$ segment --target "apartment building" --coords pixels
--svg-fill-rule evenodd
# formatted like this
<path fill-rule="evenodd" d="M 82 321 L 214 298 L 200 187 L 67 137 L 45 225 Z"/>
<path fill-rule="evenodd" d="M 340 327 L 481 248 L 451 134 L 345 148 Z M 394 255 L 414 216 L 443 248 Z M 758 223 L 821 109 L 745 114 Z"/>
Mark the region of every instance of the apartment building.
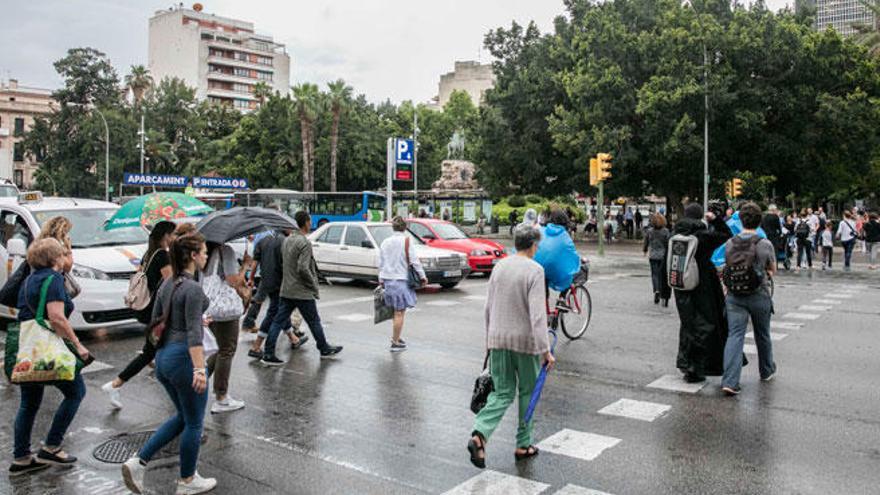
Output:
<path fill-rule="evenodd" d="M 36 117 L 49 114 L 54 111 L 55 101 L 51 98 L 51 90 L 22 86 L 14 79 L 9 79 L 7 83 L 0 81 L 0 178 L 12 180 L 18 187 L 26 189 L 31 187 L 38 164 L 34 158 L 25 152 L 21 141 L 33 125 Z"/>
<path fill-rule="evenodd" d="M 832 26 L 836 30 L 842 35 L 847 36 L 857 33 L 852 24 L 861 24 L 872 25 L 875 21 L 873 14 L 868 8 L 864 6 L 860 0 L 814 0 L 810 3 L 816 10 L 816 26 L 818 30 L 825 30 L 828 26 Z"/>
<path fill-rule="evenodd" d="M 149 69 L 155 80 L 159 81 L 166 77 L 178 77 L 197 90 L 196 96 L 200 100 L 207 100 L 232 106 L 244 112 L 255 109 L 260 104 L 254 93 L 256 83 L 263 82 L 275 91 L 285 94 L 289 93 L 290 75 L 290 59 L 283 44 L 273 41 L 271 36 L 255 33 L 253 23 L 204 13 L 200 4 L 195 4 L 192 9 L 177 7 L 157 12 L 149 21 Z"/>
<path fill-rule="evenodd" d="M 442 109 L 449 100 L 453 91 L 460 90 L 468 93 L 474 105 L 478 106 L 483 102 L 485 91 L 493 87 L 495 82 L 495 78 L 492 66 L 488 64 L 481 64 L 476 61 L 455 61 L 454 70 L 441 76 L 439 84 L 439 93 L 432 101 L 431 108 Z"/>

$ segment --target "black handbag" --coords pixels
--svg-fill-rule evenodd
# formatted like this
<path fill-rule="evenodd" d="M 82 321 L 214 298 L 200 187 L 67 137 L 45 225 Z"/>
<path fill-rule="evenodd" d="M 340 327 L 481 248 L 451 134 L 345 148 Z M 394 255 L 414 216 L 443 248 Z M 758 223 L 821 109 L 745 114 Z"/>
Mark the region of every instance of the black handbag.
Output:
<path fill-rule="evenodd" d="M 478 414 L 485 406 L 489 396 L 494 390 L 494 383 L 488 367 L 489 349 L 487 351 L 482 371 L 475 381 L 470 408 L 474 414 Z"/>
<path fill-rule="evenodd" d="M 410 240 L 408 236 L 405 240 L 405 250 L 407 265 L 408 266 L 407 281 L 408 287 L 412 289 L 416 289 L 420 288 L 422 284 L 420 275 L 413 265 L 411 264 L 409 256 L 409 244 Z"/>
<path fill-rule="evenodd" d="M 20 264 L 0 290 L 0 304 L 13 308 L 17 307 L 20 289 L 24 281 L 30 275 L 31 271 L 29 264 L 25 261 Z"/>

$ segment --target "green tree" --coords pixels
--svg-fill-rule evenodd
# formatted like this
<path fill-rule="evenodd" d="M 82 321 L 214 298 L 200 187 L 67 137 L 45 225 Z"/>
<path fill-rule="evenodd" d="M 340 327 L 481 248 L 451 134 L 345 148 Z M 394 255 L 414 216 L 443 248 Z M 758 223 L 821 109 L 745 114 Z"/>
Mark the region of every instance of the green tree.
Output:
<path fill-rule="evenodd" d="M 353 89 L 340 79 L 334 82 L 328 83 L 332 115 L 332 119 L 330 151 L 330 192 L 336 192 L 337 188 L 337 166 L 338 148 L 339 128 L 341 116 L 347 106 L 352 94 Z"/>
<path fill-rule="evenodd" d="M 147 170 L 155 173 L 172 174 L 190 171 L 190 163 L 197 155 L 198 138 L 201 132 L 200 118 L 195 97 L 195 89 L 187 86 L 184 81 L 178 78 L 164 78 L 146 98 L 144 108 L 147 133 L 146 153 L 147 157 Z"/>
<path fill-rule="evenodd" d="M 140 105 L 146 92 L 152 86 L 154 82 L 149 70 L 142 65 L 132 65 L 130 72 L 125 78 L 125 84 L 132 92 L 135 105 Z"/>
<path fill-rule="evenodd" d="M 268 98 L 273 92 L 271 87 L 267 83 L 263 81 L 258 81 L 253 87 L 253 96 L 258 99 L 260 105 L 262 106 Z"/>
<path fill-rule="evenodd" d="M 308 192 L 315 190 L 314 176 L 315 128 L 315 121 L 317 117 L 320 92 L 316 84 L 304 83 L 293 87 L 294 100 L 296 105 L 296 112 L 300 122 L 299 130 L 302 145 L 303 165 L 302 190 Z"/>

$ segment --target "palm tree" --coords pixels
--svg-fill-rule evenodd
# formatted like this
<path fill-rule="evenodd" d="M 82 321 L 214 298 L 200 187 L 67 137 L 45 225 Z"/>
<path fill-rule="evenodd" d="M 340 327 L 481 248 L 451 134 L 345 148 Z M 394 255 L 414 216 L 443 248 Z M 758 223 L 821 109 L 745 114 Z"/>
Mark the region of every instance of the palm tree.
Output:
<path fill-rule="evenodd" d="M 133 94 L 135 104 L 140 104 L 143 99 L 145 92 L 152 86 L 154 81 L 148 69 L 141 65 L 132 65 L 130 74 L 126 75 L 125 79 L 125 83 L 128 88 L 130 88 Z"/>
<path fill-rule="evenodd" d="M 873 15 L 873 22 L 869 24 L 861 23 L 856 23 L 851 26 L 857 31 L 853 39 L 858 43 L 865 46 L 872 57 L 880 58 L 880 0 L 860 0 L 860 3 Z"/>
<path fill-rule="evenodd" d="M 308 192 L 314 191 L 314 124 L 317 117 L 316 107 L 319 95 L 318 85 L 307 83 L 303 83 L 292 88 L 297 112 L 300 122 L 303 162 L 303 191 Z"/>
<path fill-rule="evenodd" d="M 341 115 L 345 108 L 352 94 L 353 89 L 349 86 L 341 79 L 328 83 L 330 94 L 330 102 L 332 114 L 332 119 L 330 148 L 330 192 L 336 192 L 337 188 L 337 155 L 339 126 Z"/>
<path fill-rule="evenodd" d="M 253 93 L 254 97 L 258 99 L 261 108 L 265 104 L 266 100 L 272 95 L 272 89 L 265 81 L 261 81 L 256 83 L 253 87 Z"/>

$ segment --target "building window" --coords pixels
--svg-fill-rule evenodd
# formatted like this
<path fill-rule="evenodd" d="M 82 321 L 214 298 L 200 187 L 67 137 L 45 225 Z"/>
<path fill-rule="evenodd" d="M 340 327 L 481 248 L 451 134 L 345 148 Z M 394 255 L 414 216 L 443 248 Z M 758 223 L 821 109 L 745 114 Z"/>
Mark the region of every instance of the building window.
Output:
<path fill-rule="evenodd" d="M 264 81 L 272 81 L 273 77 L 272 73 L 268 72 L 257 71 L 257 78 Z"/>
<path fill-rule="evenodd" d="M 14 135 L 19 136 L 23 135 L 25 131 L 25 125 L 24 118 L 18 117 L 14 121 Z"/>
<path fill-rule="evenodd" d="M 237 76 L 242 77 L 250 77 L 250 71 L 249 69 L 241 68 L 235 68 L 233 73 Z"/>
<path fill-rule="evenodd" d="M 201 39 L 206 40 L 213 40 L 214 38 L 214 36 L 212 34 L 208 33 L 202 33 L 201 35 Z"/>
<path fill-rule="evenodd" d="M 13 146 L 13 161 L 20 162 L 24 161 L 24 151 L 22 143 L 16 142 Z"/>
<path fill-rule="evenodd" d="M 247 100 L 239 99 L 235 99 L 234 102 L 234 107 L 238 109 L 248 109 L 250 108 L 250 104 Z"/>

